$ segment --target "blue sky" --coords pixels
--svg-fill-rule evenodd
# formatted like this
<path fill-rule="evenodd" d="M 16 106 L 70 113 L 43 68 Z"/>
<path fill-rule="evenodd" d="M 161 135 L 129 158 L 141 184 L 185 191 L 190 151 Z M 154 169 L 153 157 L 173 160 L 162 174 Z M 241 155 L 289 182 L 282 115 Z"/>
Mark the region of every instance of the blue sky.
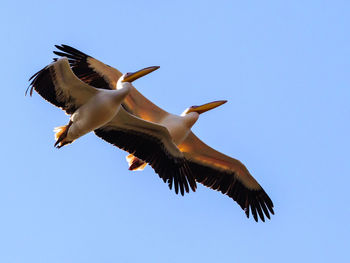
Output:
<path fill-rule="evenodd" d="M 350 72 L 349 1 L 80 1 L 5 1 L 0 10 L 2 99 L 0 201 L 0 262 L 208 262 L 348 262 L 350 201 L 348 190 L 350 169 L 349 154 Z M 219 193 L 203 187 L 185 197 L 175 196 L 149 167 L 144 172 L 132 173 L 128 171 L 124 152 L 109 145 L 92 134 L 83 137 L 71 145 L 58 150 L 54 148 L 53 128 L 67 123 L 68 116 L 36 95 L 32 98 L 23 96 L 30 76 L 51 61 L 53 45 L 62 43 L 71 45 L 125 72 L 153 65 L 162 66 L 157 72 L 135 82 L 135 86 L 150 99 L 170 112 L 181 113 L 186 107 L 226 98 L 228 103 L 201 116 L 192 131 L 211 146 L 242 161 L 274 200 L 276 215 L 267 223 L 256 223 L 247 219 L 236 203 Z"/>

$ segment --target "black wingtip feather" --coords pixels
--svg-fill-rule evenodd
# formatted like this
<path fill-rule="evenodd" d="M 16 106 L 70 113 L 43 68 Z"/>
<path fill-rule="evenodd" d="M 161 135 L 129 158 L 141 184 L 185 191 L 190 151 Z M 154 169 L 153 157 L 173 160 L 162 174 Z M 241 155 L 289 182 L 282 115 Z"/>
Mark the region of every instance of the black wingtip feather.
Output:
<path fill-rule="evenodd" d="M 176 195 L 180 191 L 181 195 L 184 195 L 185 189 L 189 189 L 186 186 L 186 181 L 195 183 L 190 183 L 192 189 L 196 190 L 196 185 L 195 180 L 190 169 L 185 167 L 187 166 L 185 159 L 175 158 L 168 154 L 161 141 L 155 137 L 147 135 L 147 136 L 132 130 L 123 130 L 111 128 L 109 129 L 105 127 L 95 130 L 95 134 L 99 137 L 110 143 L 131 153 L 138 158 L 148 163 L 155 171 L 168 185 L 171 190 L 174 185 Z"/>
<path fill-rule="evenodd" d="M 33 89 L 46 100 L 56 106 L 64 110 L 69 114 L 73 113 L 76 109 L 72 102 L 72 98 L 68 97 L 63 100 L 59 100 L 57 96 L 56 89 L 54 82 L 56 76 L 53 64 L 48 65 L 36 73 L 29 79 L 31 82 L 25 93 L 26 95 L 29 90 L 32 97 Z"/>
<path fill-rule="evenodd" d="M 194 175 L 197 182 L 201 183 L 206 186 L 223 193 L 227 195 L 237 202 L 239 206 L 243 209 L 248 219 L 251 213 L 254 220 L 258 222 L 259 217 L 261 221 L 265 222 L 265 216 L 270 220 L 270 213 L 274 214 L 273 208 L 273 204 L 270 198 L 262 188 L 257 190 L 246 188 L 243 183 L 238 180 L 234 173 L 228 173 L 216 170 L 211 167 L 200 164 L 193 161 L 188 161 L 189 165 Z"/>
<path fill-rule="evenodd" d="M 92 57 L 68 45 L 63 44 L 60 46 L 55 44 L 55 47 L 60 51 L 53 51 L 54 54 L 61 57 L 67 57 L 73 71 L 76 76 L 84 82 L 94 87 L 102 89 L 115 89 L 115 84 L 109 82 L 109 80 L 104 78 L 104 76 L 97 72 L 95 70 L 94 66 L 90 64 L 90 57 L 92 60 Z"/>

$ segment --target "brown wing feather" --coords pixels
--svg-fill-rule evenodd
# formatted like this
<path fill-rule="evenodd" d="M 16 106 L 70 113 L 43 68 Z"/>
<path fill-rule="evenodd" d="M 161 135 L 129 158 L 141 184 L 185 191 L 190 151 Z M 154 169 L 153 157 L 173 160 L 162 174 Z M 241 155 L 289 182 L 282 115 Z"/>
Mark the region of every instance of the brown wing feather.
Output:
<path fill-rule="evenodd" d="M 56 48 L 60 50 L 53 53 L 59 56 L 68 58 L 73 71 L 76 75 L 79 78 L 86 83 L 97 88 L 104 89 L 116 89 L 116 85 L 118 80 L 122 75 L 122 73 L 116 69 L 111 67 L 88 55 L 74 48 L 67 45 L 62 44 L 61 46 L 55 45 Z"/>
<path fill-rule="evenodd" d="M 262 221 L 265 221 L 264 215 L 270 219 L 270 213 L 274 215 L 273 203 L 262 187 L 259 184 L 250 174 L 246 167 L 242 163 L 211 148 L 204 143 L 192 133 L 190 134 L 183 143 L 178 146 L 181 151 L 183 152 L 196 179 L 196 181 L 212 189 L 219 191 L 235 200 L 245 212 L 248 218 L 250 210 L 256 222 L 258 219 L 258 215 Z"/>
<path fill-rule="evenodd" d="M 56 48 L 61 51 L 53 51 L 56 55 L 68 58 L 73 71 L 76 75 L 79 78 L 86 83 L 97 88 L 108 89 L 115 89 L 117 81 L 123 74 L 118 70 L 105 64 L 98 60 L 70 46 L 61 44 L 61 46 L 56 45 Z M 157 106 L 141 94 L 137 89 L 133 88 L 125 99 L 123 105 L 127 111 L 138 117 L 142 118 L 147 121 L 158 122 L 168 114 L 167 112 Z"/>

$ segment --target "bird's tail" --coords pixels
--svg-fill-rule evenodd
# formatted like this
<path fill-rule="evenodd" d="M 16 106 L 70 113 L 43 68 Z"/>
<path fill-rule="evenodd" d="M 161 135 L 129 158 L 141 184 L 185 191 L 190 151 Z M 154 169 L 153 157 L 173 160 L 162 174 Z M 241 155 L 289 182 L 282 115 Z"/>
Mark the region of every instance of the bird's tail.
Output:
<path fill-rule="evenodd" d="M 129 170 L 132 171 L 142 171 L 145 167 L 147 164 L 147 163 L 136 157 L 131 154 L 129 154 L 126 158 L 127 161 L 129 166 Z"/>
<path fill-rule="evenodd" d="M 55 147 L 60 148 L 65 145 L 70 143 L 73 141 L 68 141 L 67 138 L 68 130 L 72 123 L 72 121 L 70 121 L 68 125 L 56 127 L 54 129 L 55 135 L 55 139 L 56 141 L 54 145 Z"/>

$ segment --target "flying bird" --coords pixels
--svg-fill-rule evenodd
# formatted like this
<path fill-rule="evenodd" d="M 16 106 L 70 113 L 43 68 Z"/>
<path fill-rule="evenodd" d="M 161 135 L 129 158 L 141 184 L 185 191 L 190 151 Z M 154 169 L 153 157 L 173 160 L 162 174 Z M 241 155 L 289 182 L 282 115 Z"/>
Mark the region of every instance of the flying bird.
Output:
<path fill-rule="evenodd" d="M 133 87 L 131 82 L 154 71 L 160 67 L 149 67 L 135 72 L 122 75 L 115 84 L 115 89 L 109 90 L 97 88 L 85 83 L 75 76 L 71 69 L 67 58 L 61 58 L 48 65 L 31 77 L 30 90 L 31 96 L 34 89 L 46 100 L 65 111 L 71 117 L 67 125 L 55 128 L 56 147 L 60 148 L 73 142 L 80 137 L 92 131 L 104 139 L 125 150 L 150 164 L 163 180 L 171 189 L 174 184 L 176 194 L 180 191 L 182 195 L 191 188 L 195 192 L 196 184 L 183 154 L 172 141 L 170 134 L 164 126 L 144 120 L 129 113 L 120 105 Z M 110 141 L 109 137 L 113 137 L 113 141 Z"/>
<path fill-rule="evenodd" d="M 181 116 L 170 114 L 151 102 L 133 87 L 123 101 L 122 104 L 128 112 L 145 120 L 157 123 L 167 128 L 173 141 L 178 147 L 183 154 L 189 165 L 196 181 L 212 189 L 219 191 L 235 200 L 244 211 L 249 219 L 250 211 L 256 222 L 259 218 L 265 222 L 265 216 L 270 219 L 270 214 L 274 214 L 273 206 L 273 202 L 264 190 L 240 161 L 221 153 L 210 147 L 200 140 L 191 130 L 191 128 L 197 120 L 200 114 L 206 111 L 214 108 L 226 102 L 224 101 L 217 101 L 199 106 L 193 106 L 184 111 Z M 115 89 L 115 84 L 122 73 L 116 69 L 103 63 L 92 57 L 76 49 L 66 45 L 56 46 L 60 51 L 54 51 L 55 55 L 67 57 L 74 73 L 83 81 L 96 87 L 103 89 Z M 143 159 L 137 156 L 129 155 L 127 159 L 132 170 L 142 169 L 145 165 Z M 99 136 L 113 143 L 118 139 L 109 134 L 106 134 L 98 129 L 94 132 Z"/>

